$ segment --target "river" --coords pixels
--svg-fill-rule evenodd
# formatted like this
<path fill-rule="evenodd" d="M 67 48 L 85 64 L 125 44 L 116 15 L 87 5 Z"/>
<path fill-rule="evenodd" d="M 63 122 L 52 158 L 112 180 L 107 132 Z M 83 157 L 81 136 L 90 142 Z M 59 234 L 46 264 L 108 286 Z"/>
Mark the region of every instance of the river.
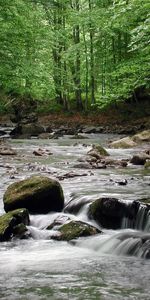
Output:
<path fill-rule="evenodd" d="M 73 243 L 54 241 L 50 239 L 45 228 L 46 224 L 58 214 L 54 214 L 30 216 L 31 222 L 30 229 L 32 233 L 32 238 L 25 240 L 14 240 L 10 242 L 4 242 L 0 244 L 0 299 L 25 300 L 29 299 L 56 300 L 114 300 L 133 299 L 146 300 L 150 299 L 149 293 L 150 271 L 150 261 L 141 257 L 140 252 L 134 252 L 132 256 L 128 254 L 129 245 L 133 244 L 132 241 L 132 234 L 137 235 L 136 241 L 138 244 L 138 237 L 150 232 L 149 218 L 145 227 L 138 225 L 136 229 L 129 228 L 124 222 L 122 229 L 118 230 L 104 230 L 104 234 L 86 238 L 81 238 Z M 64 193 L 66 204 L 71 200 L 80 201 L 93 200 L 103 196 L 109 196 L 118 198 L 124 201 L 128 201 L 139 200 L 150 197 L 149 183 L 150 175 L 149 171 L 140 166 L 130 166 L 126 168 L 112 168 L 88 170 L 79 169 L 75 167 L 79 158 L 84 157 L 93 143 L 99 143 L 104 146 L 114 158 L 129 158 L 134 153 L 139 151 L 139 149 L 121 150 L 108 149 L 108 141 L 118 138 L 114 135 L 92 134 L 83 140 L 74 140 L 66 136 L 57 140 L 40 140 L 36 139 L 26 140 L 9 140 L 9 145 L 18 151 L 16 156 L 0 156 L 0 214 L 4 214 L 3 203 L 3 195 L 6 189 L 11 183 L 27 177 L 33 174 L 41 174 L 56 178 L 71 172 L 80 176 L 60 180 Z M 71 215 L 71 218 L 84 221 L 89 222 L 86 212 L 86 204 L 76 216 Z M 38 157 L 33 154 L 33 151 L 39 148 L 43 148 L 53 153 L 52 155 L 45 155 Z M 128 238 L 124 243 L 117 245 L 118 237 L 124 234 L 128 234 Z M 127 180 L 127 185 L 120 185 L 118 182 Z M 62 212 L 61 217 L 68 215 Z"/>

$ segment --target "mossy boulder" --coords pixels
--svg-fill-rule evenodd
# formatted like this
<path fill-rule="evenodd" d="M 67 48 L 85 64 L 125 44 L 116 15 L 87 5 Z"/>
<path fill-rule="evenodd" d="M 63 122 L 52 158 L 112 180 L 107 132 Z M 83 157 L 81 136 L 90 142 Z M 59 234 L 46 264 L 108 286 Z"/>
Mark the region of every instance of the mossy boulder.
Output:
<path fill-rule="evenodd" d="M 27 208 L 30 213 L 38 214 L 47 213 L 52 211 L 56 211 L 58 212 L 63 210 L 64 204 L 64 200 L 63 191 L 59 182 L 53 179 L 43 176 L 31 176 L 31 177 L 12 184 L 8 187 L 5 193 L 3 198 L 4 204 L 4 208 L 6 212 L 19 208 Z"/>
<path fill-rule="evenodd" d="M 103 197 L 93 201 L 89 207 L 89 209 L 88 214 L 90 219 L 93 219 L 101 226 L 108 229 L 119 229 L 121 226 L 122 220 L 124 217 L 128 217 L 130 219 L 135 219 L 140 203 L 135 201 L 129 204 L 129 203 L 122 202 L 115 198 L 108 198 Z"/>
<path fill-rule="evenodd" d="M 92 148 L 87 154 L 91 156 L 93 156 L 97 158 L 99 158 L 103 156 L 109 156 L 109 153 L 105 150 L 107 149 L 103 148 L 100 144 L 94 144 L 93 143 Z"/>
<path fill-rule="evenodd" d="M 29 225 L 29 217 L 28 210 L 26 209 L 19 209 L 12 211 L 2 215 L 1 217 L 0 215 L 0 241 L 7 241 L 12 237 L 17 235 L 19 237 L 23 237 L 23 236 L 27 230 L 26 225 Z M 22 228 L 21 230 L 17 230 L 17 228 Z"/>
<path fill-rule="evenodd" d="M 59 228 L 59 234 L 57 235 L 52 236 L 52 238 L 58 240 L 69 241 L 73 239 L 76 239 L 80 237 L 85 237 L 93 235 L 100 233 L 102 232 L 96 228 L 95 227 L 83 222 L 79 221 L 70 221 L 70 222 L 65 224 Z"/>

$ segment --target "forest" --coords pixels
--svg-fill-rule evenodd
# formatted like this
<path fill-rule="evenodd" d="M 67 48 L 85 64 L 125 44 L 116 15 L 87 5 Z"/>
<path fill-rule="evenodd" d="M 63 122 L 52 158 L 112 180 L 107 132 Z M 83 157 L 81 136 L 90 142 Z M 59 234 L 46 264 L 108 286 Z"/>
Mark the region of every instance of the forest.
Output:
<path fill-rule="evenodd" d="M 57 112 L 57 110 L 69 111 L 73 109 L 80 111 L 86 111 L 102 109 L 112 103 L 116 103 L 130 99 L 137 102 L 137 91 L 142 89 L 149 91 L 149 65 L 150 53 L 149 48 L 150 16 L 150 4 L 149 0 L 0 0 L 0 113 L 7 112 L 15 101 L 22 101 L 30 99 L 35 100 L 39 108 L 47 112 L 53 110 Z"/>

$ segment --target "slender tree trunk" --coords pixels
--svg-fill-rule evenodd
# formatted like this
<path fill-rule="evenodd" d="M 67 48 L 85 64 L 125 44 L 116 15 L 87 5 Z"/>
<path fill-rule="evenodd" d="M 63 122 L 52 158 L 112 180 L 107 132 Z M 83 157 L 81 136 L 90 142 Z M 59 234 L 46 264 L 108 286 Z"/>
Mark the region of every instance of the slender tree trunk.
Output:
<path fill-rule="evenodd" d="M 73 29 L 73 34 L 74 44 L 77 45 L 76 56 L 75 62 L 75 66 L 74 70 L 75 70 L 74 74 L 75 92 L 75 96 L 78 110 L 82 110 L 83 108 L 81 92 L 81 68 L 80 51 L 79 47 L 80 45 L 80 29 L 79 25 L 75 25 Z M 79 0 L 75 0 L 75 6 L 74 6 L 76 11 L 79 12 L 80 10 Z"/>
<path fill-rule="evenodd" d="M 95 79 L 94 62 L 94 53 L 93 40 L 94 34 L 92 26 L 91 18 L 91 14 L 93 6 L 93 4 L 92 0 L 89 0 L 89 8 L 90 20 L 90 24 L 89 22 L 90 26 L 90 58 L 91 74 L 91 103 L 94 104 L 95 102 Z"/>
<path fill-rule="evenodd" d="M 83 25 L 83 36 L 85 51 L 85 57 L 86 67 L 85 82 L 85 107 L 84 107 L 86 112 L 87 108 L 88 110 L 88 96 L 89 90 L 88 86 L 89 76 L 89 71 L 88 56 L 88 51 L 86 39 L 84 27 Z"/>

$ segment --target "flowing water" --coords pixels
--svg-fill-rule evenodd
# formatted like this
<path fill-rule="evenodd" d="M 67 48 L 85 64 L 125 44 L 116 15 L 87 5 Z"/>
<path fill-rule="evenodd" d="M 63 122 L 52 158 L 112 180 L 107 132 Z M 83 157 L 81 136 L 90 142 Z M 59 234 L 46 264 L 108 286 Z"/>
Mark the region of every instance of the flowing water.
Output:
<path fill-rule="evenodd" d="M 81 238 L 74 242 L 66 242 L 54 241 L 50 239 L 50 233 L 45 228 L 58 216 L 66 219 L 68 214 L 63 212 L 53 214 L 30 216 L 31 222 L 29 229 L 32 234 L 32 238 L 28 240 L 14 240 L 10 242 L 4 242 L 0 244 L 0 299 L 25 300 L 29 299 L 72 300 L 98 300 L 141 299 L 146 300 L 150 299 L 149 287 L 150 277 L 150 260 L 144 259 L 147 250 L 142 248 L 140 241 L 150 235 L 150 215 L 145 211 L 145 206 L 141 205 L 138 212 L 136 221 L 134 225 L 125 217 L 122 222 L 122 228 L 118 230 L 103 230 L 104 233 L 93 237 Z M 14 157 L 0 157 L 0 214 L 4 214 L 3 203 L 3 194 L 7 187 L 13 182 L 23 179 L 32 174 L 41 174 L 59 179 L 66 174 L 82 175 L 65 179 L 60 181 L 64 191 L 66 204 L 72 201 L 86 203 L 76 215 L 68 215 L 73 219 L 91 222 L 87 216 L 88 202 L 103 196 L 111 196 L 130 203 L 134 200 L 140 200 L 150 197 L 150 172 L 142 167 L 114 168 L 86 170 L 75 168 L 78 159 L 84 157 L 93 143 L 99 143 L 107 147 L 107 141 L 113 139 L 114 135 L 90 135 L 88 139 L 76 140 L 66 137 L 56 140 L 9 140 L 9 145 L 16 149 L 18 154 Z M 140 149 L 121 150 L 107 149 L 114 158 L 127 158 Z M 32 152 L 40 147 L 40 148 L 52 151 L 53 155 L 45 155 L 37 158 Z M 119 182 L 127 180 L 127 185 L 120 185 Z"/>

